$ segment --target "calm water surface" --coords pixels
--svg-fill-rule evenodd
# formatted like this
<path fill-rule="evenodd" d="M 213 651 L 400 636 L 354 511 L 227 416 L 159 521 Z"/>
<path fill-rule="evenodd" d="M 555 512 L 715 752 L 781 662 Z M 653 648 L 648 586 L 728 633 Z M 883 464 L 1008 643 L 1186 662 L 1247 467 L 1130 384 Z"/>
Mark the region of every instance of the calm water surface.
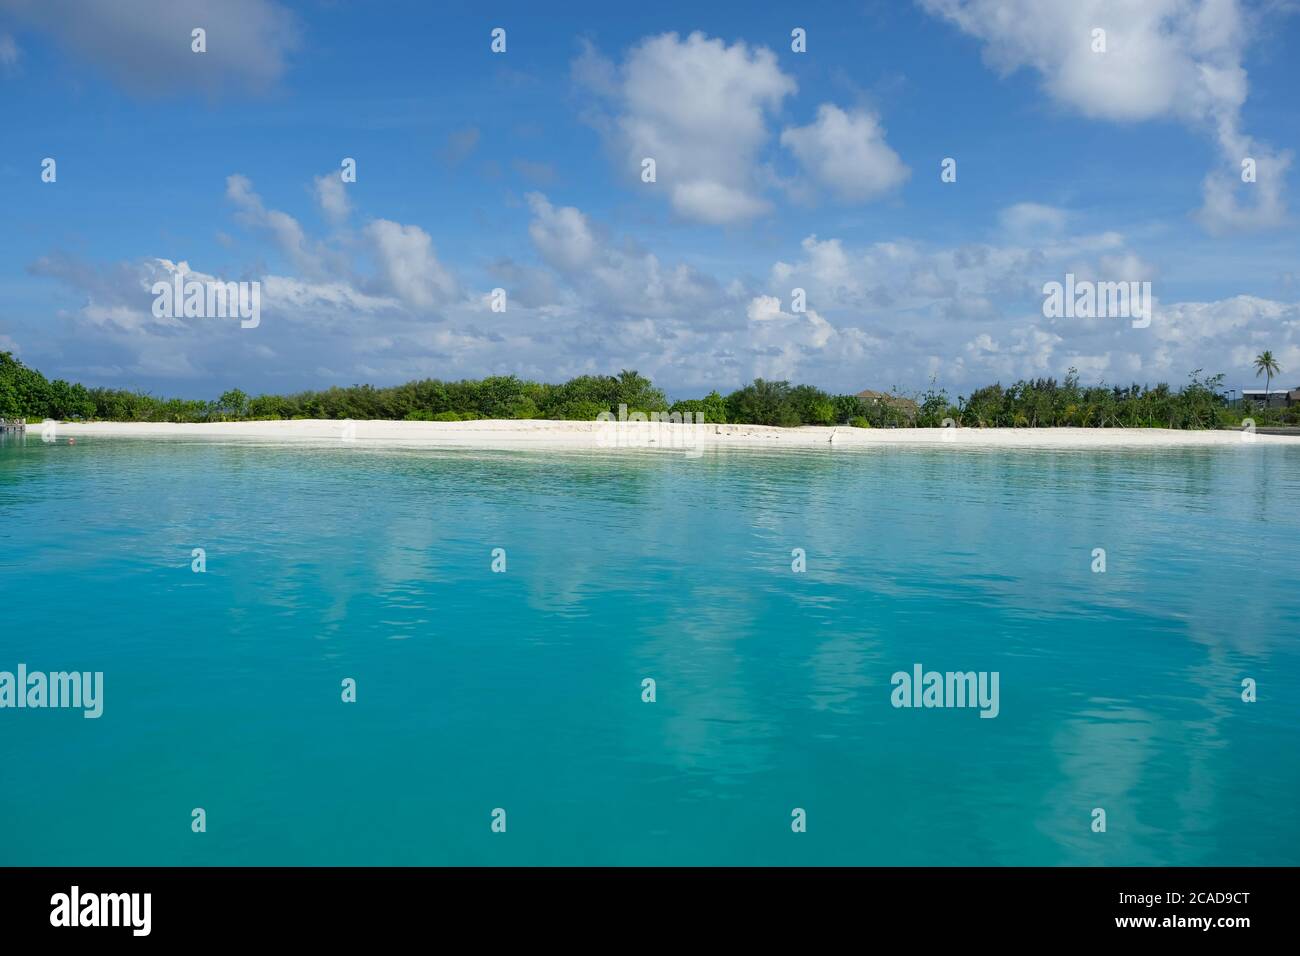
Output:
<path fill-rule="evenodd" d="M 104 671 L 104 716 L 94 721 L 68 710 L 0 710 L 0 864 L 1300 864 L 1300 448 L 1005 452 L 942 448 L 685 455 L 484 453 L 92 439 L 46 445 L 34 435 L 0 444 L 0 669 Z M 969 709 L 893 709 L 890 676 L 919 662 L 927 669 L 999 672 L 1000 716 L 988 720 Z M 808 810 L 808 833 L 791 833 L 793 807 Z M 207 810 L 208 833 L 191 833 L 192 808 Z M 1090 832 L 1092 808 L 1106 808 L 1107 833 Z M 191 549 L 206 548 L 207 573 L 191 572 Z M 358 703 L 339 700 L 345 677 L 358 681 Z M 492 548 L 506 549 L 507 573 L 491 573 Z M 507 809 L 507 833 L 489 831 L 495 807 Z M 1094 547 L 1107 550 L 1107 573 L 1090 572 Z M 657 703 L 640 701 L 644 677 L 657 680 Z M 1245 677 L 1258 681 L 1258 703 L 1241 702 Z M 791 572 L 792 549 L 806 550 L 807 573 Z"/>

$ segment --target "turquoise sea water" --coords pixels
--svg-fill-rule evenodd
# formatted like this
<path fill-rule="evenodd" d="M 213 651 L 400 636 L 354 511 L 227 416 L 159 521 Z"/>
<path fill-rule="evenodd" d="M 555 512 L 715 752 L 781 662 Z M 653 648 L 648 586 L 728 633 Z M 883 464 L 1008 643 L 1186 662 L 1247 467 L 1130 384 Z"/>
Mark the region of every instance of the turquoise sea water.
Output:
<path fill-rule="evenodd" d="M 1300 448 L 1253 445 L 1215 450 L 996 452 L 946 447 L 798 453 L 484 453 L 90 439 L 48 445 L 33 436 L 0 444 L 0 669 L 104 671 L 104 716 L 92 721 L 71 710 L 0 710 L 0 864 L 1300 864 Z M 894 709 L 890 676 L 919 662 L 928 669 L 999 672 L 1000 715 L 982 720 L 975 709 Z M 191 572 L 191 549 L 206 549 L 207 573 Z M 190 832 L 194 807 L 207 810 L 207 833 Z M 357 680 L 358 702 L 341 702 L 341 680 Z M 791 832 L 792 809 L 807 810 L 807 833 Z M 1241 701 L 1242 679 L 1258 681 L 1258 702 Z M 1091 572 L 1093 548 L 1106 549 L 1107 573 Z M 506 549 L 506 573 L 492 573 L 492 548 Z M 1091 832 L 1094 807 L 1107 810 L 1107 832 Z M 644 677 L 657 681 L 657 702 L 641 702 Z M 807 572 L 792 572 L 792 549 L 806 550 Z M 496 807 L 507 811 L 506 833 L 490 831 Z"/>

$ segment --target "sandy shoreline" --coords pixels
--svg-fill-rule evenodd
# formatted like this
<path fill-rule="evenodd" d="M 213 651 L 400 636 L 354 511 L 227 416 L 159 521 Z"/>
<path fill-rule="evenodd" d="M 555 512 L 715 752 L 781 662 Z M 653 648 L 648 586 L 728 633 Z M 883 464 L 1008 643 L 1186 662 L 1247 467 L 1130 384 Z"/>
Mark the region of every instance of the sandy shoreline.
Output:
<path fill-rule="evenodd" d="M 774 448 L 865 447 L 884 445 L 930 445 L 938 447 L 1115 448 L 1238 446 L 1245 444 L 1300 444 L 1300 436 L 1257 435 L 1247 438 L 1239 431 L 1192 431 L 1157 429 L 1032 428 L 1018 429 L 862 429 L 843 426 L 786 428 L 751 425 L 689 425 L 532 420 L 447 422 L 301 420 L 189 424 L 119 423 L 56 424 L 56 438 L 244 439 L 276 442 L 341 443 L 374 446 L 494 449 L 656 449 L 687 453 L 726 447 Z M 28 438 L 40 438 L 42 426 L 28 426 Z"/>

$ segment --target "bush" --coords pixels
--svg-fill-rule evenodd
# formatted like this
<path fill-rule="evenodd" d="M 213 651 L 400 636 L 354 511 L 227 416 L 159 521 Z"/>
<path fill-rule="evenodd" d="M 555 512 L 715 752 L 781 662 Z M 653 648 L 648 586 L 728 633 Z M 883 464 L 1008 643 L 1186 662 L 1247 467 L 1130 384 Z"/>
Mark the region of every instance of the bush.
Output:
<path fill-rule="evenodd" d="M 615 380 L 613 410 L 617 411 L 617 406 L 625 404 L 630 409 L 636 409 L 646 411 L 668 411 L 668 405 L 663 391 L 653 386 L 652 382 L 635 371 L 623 370 Z"/>
<path fill-rule="evenodd" d="M 915 424 L 919 427 L 942 427 L 942 423 L 945 418 L 951 418 L 955 421 L 957 416 L 952 414 L 951 404 L 945 391 L 941 389 L 937 391 L 932 387 L 923 395 L 919 405 Z"/>
<path fill-rule="evenodd" d="M 514 410 L 525 400 L 524 382 L 512 375 L 486 378 L 477 384 L 477 392 L 476 401 L 463 407 L 461 411 L 473 411 L 476 417 L 497 419 L 520 417 L 513 414 Z M 465 385 L 470 385 L 475 383 L 459 383 Z"/>
<path fill-rule="evenodd" d="M 801 417 L 792 400 L 790 384 L 786 381 L 772 382 L 756 378 L 753 383 L 730 394 L 726 399 L 727 417 L 730 422 L 788 427 L 801 425 Z"/>
<path fill-rule="evenodd" d="M 836 421 L 836 409 L 830 395 L 819 389 L 805 384 L 790 389 L 790 402 L 802 424 L 829 425 Z"/>
<path fill-rule="evenodd" d="M 248 416 L 250 407 L 249 397 L 239 389 L 231 389 L 221 395 L 216 404 L 219 411 L 223 416 L 235 419 L 243 418 Z"/>
<path fill-rule="evenodd" d="M 606 405 L 590 400 L 576 400 L 567 402 L 554 409 L 548 417 L 553 420 L 595 421 L 600 414 L 611 411 Z"/>
<path fill-rule="evenodd" d="M 455 421 L 492 418 L 594 421 L 602 412 L 617 414 L 620 405 L 646 414 L 669 411 L 663 392 L 634 370 L 622 370 L 617 376 L 582 375 L 562 384 L 528 382 L 513 375 L 450 382 L 428 379 L 381 389 L 366 385 L 251 398 L 238 389 L 228 390 L 215 401 L 159 398 L 143 392 L 50 381 L 6 352 L 0 352 L 0 417 L 33 421 L 91 419 L 148 422 L 203 422 L 216 420 L 403 419 L 410 421 Z M 1242 418 L 1254 417 L 1259 424 L 1300 423 L 1300 406 L 1290 409 L 1256 409 L 1248 401 L 1238 408 L 1228 408 L 1222 392 L 1222 375 L 1203 377 L 1198 369 L 1179 391 L 1166 384 L 1082 387 L 1073 368 L 1061 381 L 1045 378 L 990 385 L 952 403 L 944 392 L 932 387 L 920 397 L 917 410 L 888 395 L 875 402 L 850 395 L 830 395 L 812 386 L 758 379 L 724 397 L 714 390 L 704 398 L 674 402 L 670 412 L 701 415 L 705 421 L 786 426 L 844 423 L 857 427 L 940 426 L 947 417 L 966 427 L 1040 427 L 1044 426 L 1200 428 L 1239 427 Z"/>
<path fill-rule="evenodd" d="M 857 395 L 836 395 L 831 400 L 835 415 L 834 421 L 841 423 L 849 423 L 854 417 L 864 417 L 864 403 Z"/>
<path fill-rule="evenodd" d="M 539 409 L 531 397 L 521 396 L 515 400 L 509 408 L 507 417 L 518 420 L 541 418 Z"/>
<path fill-rule="evenodd" d="M 674 403 L 669 409 L 670 413 L 681 413 L 685 419 L 686 414 L 698 415 L 704 422 L 721 424 L 727 422 L 727 413 L 726 400 L 715 390 L 703 399 L 680 400 Z"/>

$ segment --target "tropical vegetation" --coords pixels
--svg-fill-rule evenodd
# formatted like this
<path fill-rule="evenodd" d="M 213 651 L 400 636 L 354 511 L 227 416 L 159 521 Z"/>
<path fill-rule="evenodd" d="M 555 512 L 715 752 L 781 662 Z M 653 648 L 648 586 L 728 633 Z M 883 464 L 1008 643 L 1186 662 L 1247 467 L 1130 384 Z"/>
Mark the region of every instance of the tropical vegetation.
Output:
<path fill-rule="evenodd" d="M 0 417 L 33 419 L 186 422 L 286 419 L 373 419 L 429 421 L 484 419 L 594 420 L 601 412 L 694 413 L 707 422 L 788 426 L 838 424 L 873 428 L 906 426 L 1033 427 L 1037 426 L 1204 428 L 1239 426 L 1245 414 L 1260 423 L 1300 423 L 1300 409 L 1230 408 L 1223 394 L 1222 375 L 1204 377 L 1197 369 L 1180 389 L 1167 385 L 1083 386 L 1073 368 L 1062 381 L 1048 377 L 986 386 L 954 399 L 934 386 L 917 396 L 832 394 L 814 386 L 759 379 L 725 395 L 714 389 L 702 398 L 669 402 L 664 391 L 636 371 L 624 370 L 616 375 L 583 375 L 560 384 L 531 382 L 512 375 L 454 381 L 426 379 L 389 387 L 358 385 L 283 395 L 251 395 L 234 388 L 211 400 L 164 398 L 140 391 L 94 387 L 47 378 L 6 351 L 0 354 Z M 1277 371 L 1268 352 L 1269 365 L 1263 366 L 1270 376 Z"/>
<path fill-rule="evenodd" d="M 1253 364 L 1256 370 L 1257 379 L 1261 374 L 1266 375 L 1265 404 L 1269 401 L 1267 396 L 1271 390 L 1271 379 L 1280 373 L 1281 369 L 1270 350 L 1265 350 L 1256 357 Z"/>

